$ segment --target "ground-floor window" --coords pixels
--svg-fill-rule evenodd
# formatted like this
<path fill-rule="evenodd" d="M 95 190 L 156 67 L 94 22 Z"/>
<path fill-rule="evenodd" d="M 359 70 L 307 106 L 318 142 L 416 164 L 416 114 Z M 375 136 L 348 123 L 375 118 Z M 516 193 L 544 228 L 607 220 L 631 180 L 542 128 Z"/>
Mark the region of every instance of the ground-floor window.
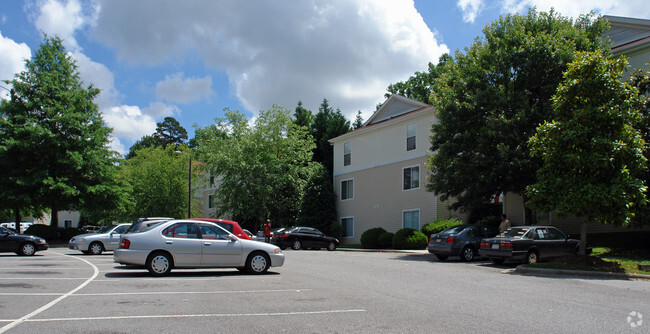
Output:
<path fill-rule="evenodd" d="M 420 228 L 420 211 L 418 210 L 411 210 L 407 211 L 403 211 L 403 228 L 409 228 L 417 230 L 421 229 Z"/>
<path fill-rule="evenodd" d="M 341 219 L 342 233 L 342 237 L 347 238 L 353 237 L 354 235 L 354 218 L 352 217 L 343 217 Z"/>
<path fill-rule="evenodd" d="M 67 228 L 71 228 L 72 226 L 72 220 L 64 220 L 64 227 Z"/>

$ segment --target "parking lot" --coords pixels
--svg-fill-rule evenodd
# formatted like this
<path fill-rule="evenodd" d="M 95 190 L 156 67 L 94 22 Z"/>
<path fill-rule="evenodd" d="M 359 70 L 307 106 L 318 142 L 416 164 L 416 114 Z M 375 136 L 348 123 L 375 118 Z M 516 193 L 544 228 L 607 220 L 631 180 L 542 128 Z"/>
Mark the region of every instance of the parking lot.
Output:
<path fill-rule="evenodd" d="M 98 256 L 91 256 L 63 248 L 53 248 L 31 257 L 19 257 L 8 253 L 0 255 L 0 333 L 134 333 L 215 333 L 270 333 L 285 332 L 308 333 L 359 333 L 514 332 L 645 332 L 650 323 L 633 328 L 627 320 L 631 312 L 650 315 L 650 282 L 513 275 L 509 273 L 513 265 L 495 266 L 487 261 L 465 263 L 452 259 L 440 263 L 427 253 L 371 253 L 336 251 L 286 251 L 285 266 L 271 269 L 268 274 L 259 276 L 243 274 L 235 270 L 174 270 L 169 277 L 153 278 L 144 269 L 121 267 L 113 262 L 111 252 Z"/>

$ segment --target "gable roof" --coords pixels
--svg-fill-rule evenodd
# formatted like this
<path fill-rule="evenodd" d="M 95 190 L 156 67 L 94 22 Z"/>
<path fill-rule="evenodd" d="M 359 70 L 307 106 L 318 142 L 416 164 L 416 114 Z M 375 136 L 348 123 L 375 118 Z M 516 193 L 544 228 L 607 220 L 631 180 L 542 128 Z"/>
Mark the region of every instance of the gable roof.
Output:
<path fill-rule="evenodd" d="M 610 30 L 602 35 L 608 36 L 613 43 L 612 52 L 616 53 L 623 52 L 628 49 L 650 43 L 650 20 L 606 15 L 602 17 L 610 22 Z"/>
<path fill-rule="evenodd" d="M 392 94 L 372 116 L 365 122 L 363 126 L 367 126 L 370 125 L 400 116 L 425 107 L 429 107 L 429 105 L 415 100 L 410 99 L 400 95 Z"/>

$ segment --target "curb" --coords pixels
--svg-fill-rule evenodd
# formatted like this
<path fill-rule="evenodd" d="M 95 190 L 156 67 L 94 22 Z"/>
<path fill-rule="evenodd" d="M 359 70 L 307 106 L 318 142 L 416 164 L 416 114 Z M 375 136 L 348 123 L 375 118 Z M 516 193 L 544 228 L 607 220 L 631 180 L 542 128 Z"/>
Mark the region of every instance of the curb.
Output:
<path fill-rule="evenodd" d="M 396 253 L 417 254 L 429 254 L 427 250 L 406 250 L 384 249 L 366 249 L 346 248 L 338 248 L 335 250 L 340 251 L 352 252 L 383 253 Z"/>
<path fill-rule="evenodd" d="M 511 273 L 520 274 L 547 275 L 552 276 L 575 276 L 591 278 L 599 278 L 622 279 L 639 279 L 650 280 L 650 275 L 630 273 L 632 274 L 610 272 L 596 271 L 573 270 L 559 269 L 533 268 L 529 268 L 524 265 L 519 265 Z"/>

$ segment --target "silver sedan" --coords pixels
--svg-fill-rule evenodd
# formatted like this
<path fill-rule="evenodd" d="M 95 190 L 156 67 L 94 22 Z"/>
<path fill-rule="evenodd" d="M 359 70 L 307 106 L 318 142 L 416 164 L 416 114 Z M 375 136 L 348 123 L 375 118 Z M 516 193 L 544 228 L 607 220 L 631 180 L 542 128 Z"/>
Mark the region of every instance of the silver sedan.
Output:
<path fill-rule="evenodd" d="M 255 274 L 265 273 L 269 268 L 283 266 L 285 256 L 278 247 L 273 245 L 255 241 L 240 239 L 216 224 L 205 221 L 171 220 L 142 231 L 123 235 L 121 240 L 120 247 L 114 251 L 113 256 L 115 262 L 126 265 L 132 265 L 145 266 L 150 273 L 155 276 L 165 276 L 174 268 L 235 268 Z"/>
<path fill-rule="evenodd" d="M 78 250 L 86 254 L 99 255 L 104 251 L 111 251 L 119 247 L 120 236 L 127 231 L 131 224 L 120 224 L 116 226 L 103 226 L 98 232 L 79 235 L 72 237 L 69 241 L 68 249 Z"/>

